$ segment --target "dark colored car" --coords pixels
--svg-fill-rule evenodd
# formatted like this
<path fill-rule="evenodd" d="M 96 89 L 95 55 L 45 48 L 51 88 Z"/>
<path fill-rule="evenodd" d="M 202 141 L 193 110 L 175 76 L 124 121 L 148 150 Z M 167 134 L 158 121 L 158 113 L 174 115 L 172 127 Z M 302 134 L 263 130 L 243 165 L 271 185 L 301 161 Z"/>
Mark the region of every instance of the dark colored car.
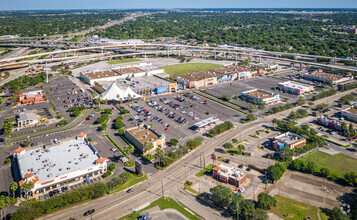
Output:
<path fill-rule="evenodd" d="M 82 215 L 87 216 L 93 214 L 95 211 L 96 210 L 92 209 L 87 211 Z"/>
<path fill-rule="evenodd" d="M 128 190 L 127 189 L 127 193 L 133 192 L 135 190 L 132 188 Z"/>

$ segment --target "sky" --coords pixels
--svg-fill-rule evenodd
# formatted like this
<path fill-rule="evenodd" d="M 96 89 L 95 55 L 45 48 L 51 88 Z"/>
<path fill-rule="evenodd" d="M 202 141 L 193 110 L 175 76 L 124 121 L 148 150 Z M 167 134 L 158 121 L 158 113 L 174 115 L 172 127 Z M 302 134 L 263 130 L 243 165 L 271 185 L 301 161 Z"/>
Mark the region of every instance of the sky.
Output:
<path fill-rule="evenodd" d="M 357 0 L 177 0 L 179 1 L 173 0 L 0 0 L 0 10 L 16 10 L 49 9 L 113 9 L 160 8 L 357 8 Z"/>

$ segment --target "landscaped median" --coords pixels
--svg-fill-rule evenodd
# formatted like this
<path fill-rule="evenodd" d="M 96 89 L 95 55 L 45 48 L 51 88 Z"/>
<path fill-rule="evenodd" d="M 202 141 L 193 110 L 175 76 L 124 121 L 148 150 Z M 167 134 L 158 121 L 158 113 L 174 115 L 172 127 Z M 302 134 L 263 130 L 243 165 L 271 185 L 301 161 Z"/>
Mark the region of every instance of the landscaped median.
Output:
<path fill-rule="evenodd" d="M 44 134 L 34 135 L 36 136 L 32 136 L 29 138 L 32 138 L 45 135 L 48 134 L 56 133 L 61 131 L 65 131 L 73 128 L 77 126 L 84 121 L 86 117 L 84 117 L 83 119 L 73 126 L 71 127 L 56 131 L 49 132 Z M 55 128 L 50 128 L 35 132 L 28 133 L 28 134 L 35 133 L 43 131 L 50 130 L 57 128 L 59 127 L 53 127 Z M 27 137 L 23 137 L 25 138 L 18 139 L 11 141 L 11 143 L 27 139 Z M 88 117 L 95 111 L 93 111 L 87 116 Z M 87 111 L 89 110 L 85 110 L 82 114 L 86 112 Z M 76 119 L 73 119 L 70 123 L 74 121 Z M 67 126 L 69 124 L 68 122 Z M 22 136 L 25 134 L 21 135 Z M 80 117 L 79 115 L 78 117 Z M 16 137 L 15 135 L 14 137 Z"/>
<path fill-rule="evenodd" d="M 191 220 L 194 220 L 203 219 L 203 218 L 193 211 L 181 203 L 169 197 L 162 197 L 157 200 L 153 202 L 149 205 L 143 209 L 134 212 L 130 214 L 120 218 L 120 220 L 135 220 L 139 218 L 140 217 L 140 213 L 144 211 L 157 206 L 160 210 L 171 209 L 175 209 L 187 218 Z M 149 212 L 149 216 L 150 218 L 150 214 Z"/>
<path fill-rule="evenodd" d="M 148 179 L 148 176 L 144 173 L 139 176 L 135 174 L 130 174 L 130 178 L 126 183 L 121 186 L 114 189 L 111 189 L 113 190 L 109 193 L 115 193 L 124 190 L 141 182 Z"/>
<path fill-rule="evenodd" d="M 247 113 L 241 110 L 235 108 L 224 103 L 214 99 L 202 94 L 196 92 L 192 92 L 195 94 L 210 100 L 217 103 L 222 105 L 233 110 L 241 113 L 245 115 L 247 115 Z"/>

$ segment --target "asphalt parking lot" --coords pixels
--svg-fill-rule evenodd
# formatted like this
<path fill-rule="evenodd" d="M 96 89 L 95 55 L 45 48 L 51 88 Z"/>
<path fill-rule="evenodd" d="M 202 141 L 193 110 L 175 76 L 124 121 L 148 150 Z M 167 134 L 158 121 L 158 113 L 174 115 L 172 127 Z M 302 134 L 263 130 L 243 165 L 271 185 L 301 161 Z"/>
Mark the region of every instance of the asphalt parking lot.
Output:
<path fill-rule="evenodd" d="M 277 87 L 278 83 L 288 81 L 284 79 L 271 78 L 265 77 L 255 77 L 257 78 L 246 79 L 248 80 L 235 81 L 231 83 L 227 83 L 215 86 L 213 86 L 201 89 L 202 90 L 217 97 L 221 97 L 222 95 L 226 95 L 232 98 L 231 101 L 241 106 L 247 107 L 253 104 L 245 101 L 239 100 L 234 99 L 235 96 L 240 96 L 242 92 L 255 89 L 260 89 L 265 91 L 274 93 L 279 94 L 281 99 L 288 98 L 290 103 L 296 102 L 298 96 L 296 95 L 273 90 L 273 87 Z M 281 105 L 285 103 L 281 103 L 276 105 Z"/>
<path fill-rule="evenodd" d="M 171 94 L 153 97 L 148 98 L 146 102 L 142 102 L 134 103 L 130 109 L 132 114 L 123 118 L 127 127 L 132 127 L 144 122 L 152 125 L 158 132 L 166 135 L 167 140 L 172 139 L 170 138 L 181 139 L 191 136 L 196 132 L 191 129 L 193 125 L 198 122 L 211 117 L 218 117 L 220 121 L 237 121 L 237 112 L 234 111 L 209 100 L 205 100 L 192 94 L 185 96 L 181 93 L 174 94 Z M 179 97 L 183 98 L 180 101 L 175 99 Z M 211 125 L 206 128 L 209 129 Z M 140 108 L 144 108 L 141 111 Z"/>

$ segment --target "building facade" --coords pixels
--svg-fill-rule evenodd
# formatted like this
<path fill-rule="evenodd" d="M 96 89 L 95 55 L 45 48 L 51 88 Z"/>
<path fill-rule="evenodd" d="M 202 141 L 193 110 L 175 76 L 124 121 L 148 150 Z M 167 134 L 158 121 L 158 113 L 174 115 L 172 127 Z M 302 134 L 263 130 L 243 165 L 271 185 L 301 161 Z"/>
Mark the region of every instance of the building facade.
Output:
<path fill-rule="evenodd" d="M 356 106 L 351 106 L 353 107 L 350 107 L 341 111 L 341 115 L 348 120 L 353 122 L 357 122 L 357 110 Z"/>
<path fill-rule="evenodd" d="M 280 102 L 280 98 L 279 94 L 278 94 L 267 92 L 263 90 L 257 89 L 252 90 L 246 91 L 241 93 L 241 97 L 245 99 L 252 100 L 256 100 L 260 102 L 260 103 L 264 102 L 269 105 L 272 104 L 276 104 Z"/>
<path fill-rule="evenodd" d="M 288 92 L 291 93 L 298 95 L 303 95 L 303 94 L 314 90 L 314 87 L 311 85 L 300 83 L 292 81 L 288 81 L 286 82 L 282 82 L 278 84 L 278 88 L 279 88 Z"/>
<path fill-rule="evenodd" d="M 33 91 L 17 95 L 18 99 L 14 101 L 17 101 L 24 105 L 28 105 L 38 103 L 44 102 L 46 101 L 45 94 L 42 90 L 35 90 L 37 91 Z"/>
<path fill-rule="evenodd" d="M 342 131 L 342 123 L 341 121 L 326 117 L 322 116 L 320 116 L 317 118 L 317 122 L 322 125 L 329 128 L 334 129 L 332 130 Z"/>
<path fill-rule="evenodd" d="M 165 135 L 159 134 L 148 125 L 146 124 L 141 124 L 138 126 L 126 129 L 124 133 L 124 137 L 138 149 L 141 153 L 145 155 L 148 154 L 155 154 L 156 150 L 157 147 L 164 148 L 166 147 L 166 140 Z"/>
<path fill-rule="evenodd" d="M 222 182 L 231 184 L 237 187 L 242 187 L 243 183 L 247 180 L 247 176 L 245 172 L 241 169 L 230 166 L 223 164 L 221 164 L 218 166 L 213 167 L 213 171 L 212 174 L 213 178 L 214 178 Z"/>
<path fill-rule="evenodd" d="M 25 127 L 25 126 L 29 126 L 37 124 L 39 121 L 38 116 L 34 113 L 24 112 L 20 112 L 17 119 L 18 128 Z"/>
<path fill-rule="evenodd" d="M 350 73 L 345 75 L 339 74 L 335 74 L 323 72 L 322 69 L 321 69 L 308 73 L 302 73 L 301 76 L 302 78 L 313 81 L 317 81 L 320 82 L 325 83 L 329 81 L 333 84 L 336 84 L 348 81 L 353 79 L 353 75 Z"/>
<path fill-rule="evenodd" d="M 303 146 L 306 145 L 306 139 L 301 136 L 291 132 L 287 132 L 285 133 L 275 137 L 273 141 L 270 143 L 270 147 L 278 151 L 282 148 L 284 147 L 288 147 L 292 150 Z"/>
<path fill-rule="evenodd" d="M 75 138 L 67 140 L 51 146 L 43 146 L 36 148 L 27 149 L 23 148 L 19 148 L 14 151 L 14 157 L 17 163 L 19 178 L 19 186 L 22 188 L 23 184 L 33 182 L 35 186 L 27 192 L 22 192 L 33 196 L 48 193 L 48 191 L 65 186 L 71 185 L 86 181 L 104 174 L 107 170 L 107 159 L 99 156 L 97 151 L 91 143 L 86 138 L 86 134 L 82 133 Z"/>

